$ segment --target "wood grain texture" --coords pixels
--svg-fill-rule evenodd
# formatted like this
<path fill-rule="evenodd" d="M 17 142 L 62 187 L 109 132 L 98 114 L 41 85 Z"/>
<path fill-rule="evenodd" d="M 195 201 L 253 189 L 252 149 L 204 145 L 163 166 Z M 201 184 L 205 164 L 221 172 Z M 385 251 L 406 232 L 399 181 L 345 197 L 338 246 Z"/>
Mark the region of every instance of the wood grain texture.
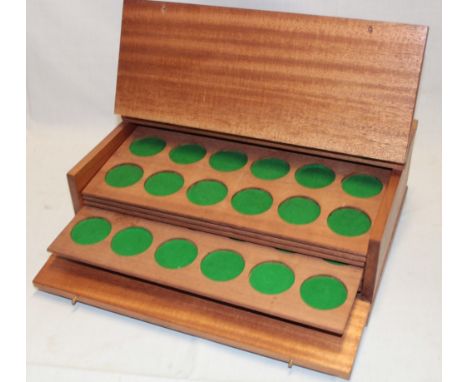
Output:
<path fill-rule="evenodd" d="M 126 0 L 124 4 L 115 111 L 125 116 L 224 133 L 397 163 L 405 162 L 427 34 L 427 27 L 409 25 L 292 14 L 135 0 Z"/>
<path fill-rule="evenodd" d="M 34 280 L 35 286 L 41 290 L 128 316 L 235 347 L 300 366 L 317 370 L 344 378 L 349 378 L 351 373 L 362 333 L 364 329 L 370 307 L 369 303 L 356 299 L 346 331 L 342 337 L 337 336 L 266 316 L 161 287 L 155 284 L 145 282 L 68 260 L 52 255 Z"/>
<path fill-rule="evenodd" d="M 362 269 L 349 266 L 339 266 L 307 256 L 285 253 L 275 249 L 237 241 L 195 231 L 104 210 L 83 207 L 49 247 L 49 251 L 59 254 L 64 257 L 123 274 L 168 286 L 267 314 L 339 334 L 344 332 L 361 280 Z M 319 275 L 328 275 L 334 277 L 343 283 L 348 293 L 346 301 L 339 307 L 329 310 L 318 310 L 306 305 L 301 298 L 300 291 L 301 284 L 308 278 Z M 294 272 L 294 284 L 286 291 L 276 295 L 268 295 L 257 292 L 250 286 L 249 279 L 251 270 L 257 265 L 268 261 L 284 263 Z M 217 250 L 231 250 L 241 255 L 245 262 L 245 268 L 239 276 L 227 282 L 215 282 L 205 277 L 200 270 L 200 265 L 205 256 Z M 198 255 L 190 265 L 179 269 L 168 269 L 160 266 L 155 262 L 154 255 L 158 247 L 169 240 L 179 238 L 189 240 L 198 247 Z M 135 226 L 144 228 L 150 231 L 153 237 L 153 243 L 145 252 L 133 257 L 119 256 L 111 250 L 112 237 L 122 229 Z M 77 245 L 71 238 L 71 231 L 77 223 L 89 217 L 101 217 L 112 223 L 112 231 L 106 239 L 94 245 Z"/>
<path fill-rule="evenodd" d="M 340 207 L 353 207 L 363 211 L 373 220 L 378 211 L 389 175 L 391 171 L 387 169 L 255 146 L 218 139 L 168 131 L 154 128 L 137 127 L 102 167 L 83 191 L 83 197 L 88 200 L 117 203 L 130 209 L 134 207 L 146 209 L 150 213 L 155 212 L 190 219 L 200 228 L 210 224 L 219 227 L 219 235 L 223 232 L 222 227 L 263 236 L 265 240 L 272 238 L 272 246 L 276 246 L 274 239 L 295 243 L 300 247 L 317 250 L 321 249 L 344 252 L 364 259 L 367 253 L 369 238 L 369 233 L 354 237 L 344 237 L 333 232 L 327 225 L 327 218 L 331 212 Z M 313 223 L 302 225 L 294 225 L 284 222 L 278 215 L 278 207 L 284 200 L 295 196 L 303 196 L 315 200 L 320 206 L 321 214 Z M 273 197 L 273 204 L 269 210 L 261 214 L 253 216 L 242 215 L 232 208 L 231 200 L 235 193 L 246 188 L 256 188 L 266 190 Z M 192 203 L 186 198 L 186 193 L 190 186 L 204 179 L 218 180 L 227 186 L 228 194 L 224 200 L 212 206 L 200 206 Z M 366 199 L 356 198 L 345 193 L 341 188 L 342 179 L 357 172 L 372 175 L 380 179 L 384 187 L 379 195 Z M 176 193 L 168 196 L 160 197 L 149 194 L 144 187 L 146 179 L 152 174 L 167 170 L 177 172 L 184 177 L 184 186 Z M 335 180 L 327 187 L 316 189 L 307 188 L 299 184 L 295 178 L 296 170 L 307 164 L 322 164 L 333 170 L 336 175 Z M 105 181 L 106 173 L 116 166 L 124 163 L 134 163 L 144 170 L 144 177 L 137 183 L 129 187 L 121 188 L 110 187 Z M 261 180 L 252 175 L 250 167 L 256 160 L 270 157 L 282 159 L 289 163 L 290 171 L 285 177 L 272 181 Z M 212 168 L 209 163 L 210 155 L 222 150 L 231 150 L 244 152 L 248 158 L 247 164 L 241 169 L 233 172 L 221 172 Z M 172 162 L 169 157 L 169 153 L 172 148 L 189 143 L 201 144 L 208 151 L 203 159 L 191 165 L 182 165 Z M 129 148 L 134 139 L 151 136 L 164 139 L 167 144 L 164 150 L 155 156 L 147 157 L 139 157 L 132 154 Z"/>
<path fill-rule="evenodd" d="M 81 192 L 102 166 L 122 143 L 132 132 L 135 126 L 128 123 L 124 122 L 120 124 L 110 133 L 77 164 L 67 173 L 67 179 L 74 209 L 76 213 L 83 205 L 83 201 Z"/>
<path fill-rule="evenodd" d="M 400 215 L 407 192 L 407 183 L 418 122 L 414 121 L 412 128 L 408 160 L 402 173 L 395 169 L 388 183 L 387 191 L 378 214 L 374 225 L 371 231 L 367 261 L 364 273 L 363 283 L 361 293 L 363 299 L 371 302 L 375 299 L 380 282 Z"/>

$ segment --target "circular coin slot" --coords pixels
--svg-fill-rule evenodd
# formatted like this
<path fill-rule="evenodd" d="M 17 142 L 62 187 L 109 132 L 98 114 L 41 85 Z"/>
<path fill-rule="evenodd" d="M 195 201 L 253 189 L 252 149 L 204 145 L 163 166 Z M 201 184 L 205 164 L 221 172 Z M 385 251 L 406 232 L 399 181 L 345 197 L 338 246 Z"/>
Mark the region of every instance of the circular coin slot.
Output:
<path fill-rule="evenodd" d="M 172 239 L 165 242 L 159 246 L 155 253 L 155 261 L 162 267 L 170 269 L 179 269 L 187 266 L 194 261 L 198 254 L 197 246 L 192 242 L 186 239 Z"/>
<path fill-rule="evenodd" d="M 260 159 L 254 162 L 251 167 L 251 171 L 254 176 L 260 179 L 269 180 L 275 180 L 280 178 L 288 174 L 290 170 L 290 165 L 285 161 L 281 159 L 275 158 L 263 158 L 265 159 Z"/>
<path fill-rule="evenodd" d="M 296 196 L 287 199 L 280 204 L 278 208 L 278 213 L 282 220 L 288 223 L 296 225 L 301 225 L 308 224 L 316 220 L 320 214 L 320 207 L 317 202 L 309 198 L 300 196 Z"/>
<path fill-rule="evenodd" d="M 105 239 L 110 233 L 112 228 L 111 223 L 107 220 L 103 218 L 97 217 L 92 217 L 79 221 L 73 228 L 71 232 L 71 237 L 74 242 L 81 245 L 90 245 L 95 244 Z"/>
<path fill-rule="evenodd" d="M 142 178 L 143 174 L 143 169 L 137 165 L 131 164 L 122 164 L 112 168 L 112 169 L 108 171 L 105 177 L 105 182 L 110 186 L 118 188 L 122 188 L 130 186 L 138 182 Z"/>
<path fill-rule="evenodd" d="M 226 186 L 222 183 L 218 181 L 214 180 L 202 180 L 192 185 L 187 191 L 187 197 L 192 203 L 203 206 L 208 206 L 216 204 L 224 200 L 226 196 L 228 191 Z"/>
<path fill-rule="evenodd" d="M 357 209 L 350 207 L 345 207 L 334 210 L 328 217 L 327 222 L 330 229 L 339 235 L 351 237 L 358 236 L 368 232 L 371 226 L 371 221 L 368 215 Z"/>
<path fill-rule="evenodd" d="M 241 274 L 245 266 L 245 262 L 242 256 L 236 252 L 229 250 L 217 250 L 208 254 L 202 261 L 200 266 L 203 274 L 208 278 L 214 281 L 228 281 L 235 278 Z"/>
<path fill-rule="evenodd" d="M 249 281 L 252 287 L 260 293 L 272 295 L 282 293 L 289 289 L 293 284 L 295 279 L 294 272 L 285 264 L 278 262 L 266 262 L 258 265 L 253 268 L 250 274 Z"/>
<path fill-rule="evenodd" d="M 335 173 L 329 168 L 321 164 L 308 164 L 298 169 L 295 174 L 296 181 L 301 185 L 308 188 L 316 189 L 325 187 L 331 184 L 335 179 Z"/>
<path fill-rule="evenodd" d="M 175 172 L 171 171 L 164 171 L 152 175 L 147 179 L 144 186 L 146 191 L 150 194 L 156 196 L 167 196 L 175 193 L 180 190 L 183 186 L 184 182 L 184 178 L 179 174 Z"/>
<path fill-rule="evenodd" d="M 328 310 L 337 308 L 345 302 L 348 294 L 345 285 L 339 280 L 333 277 L 320 275 L 322 276 L 313 276 L 302 283 L 300 290 L 302 300 L 308 305 L 313 308 L 321 310 Z"/>
<path fill-rule="evenodd" d="M 144 157 L 151 156 L 155 155 L 159 153 L 164 149 L 166 145 L 165 141 L 159 138 L 155 137 L 145 137 L 134 140 L 130 146 L 130 152 L 137 156 Z"/>
<path fill-rule="evenodd" d="M 334 265 L 340 266 L 344 266 L 347 264 L 339 261 L 328 259 L 323 259 L 327 262 Z"/>
<path fill-rule="evenodd" d="M 254 188 L 250 188 L 239 191 L 235 194 L 230 202 L 235 210 L 242 214 L 249 215 L 257 215 L 265 212 L 272 206 L 273 202 L 273 198 L 268 192 L 261 189 Z"/>
<path fill-rule="evenodd" d="M 210 166 L 214 169 L 218 171 L 225 172 L 229 172 L 238 170 L 245 166 L 248 160 L 247 155 L 242 152 L 234 151 L 220 151 L 212 155 L 209 160 Z"/>
<path fill-rule="evenodd" d="M 187 144 L 181 145 L 176 147 L 171 150 L 169 156 L 172 161 L 178 164 L 191 164 L 197 162 L 203 158 L 206 154 L 206 149 L 202 146 L 198 144 Z"/>
<path fill-rule="evenodd" d="M 111 245 L 112 250 L 117 254 L 121 256 L 133 256 L 142 253 L 148 249 L 152 243 L 153 239 L 152 235 L 147 229 L 140 227 L 129 227 L 122 230 L 115 234 L 112 240 Z"/>
<path fill-rule="evenodd" d="M 381 181 L 376 177 L 364 174 L 356 174 L 348 177 L 343 180 L 342 185 L 343 190 L 348 194 L 355 197 L 362 198 L 370 198 L 379 194 L 383 190 L 383 185 Z"/>

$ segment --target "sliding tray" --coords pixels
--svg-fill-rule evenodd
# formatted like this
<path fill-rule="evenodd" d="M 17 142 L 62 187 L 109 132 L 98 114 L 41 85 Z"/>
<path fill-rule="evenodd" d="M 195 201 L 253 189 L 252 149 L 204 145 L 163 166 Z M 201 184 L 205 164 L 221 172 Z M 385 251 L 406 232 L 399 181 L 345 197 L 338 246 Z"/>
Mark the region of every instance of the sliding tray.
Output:
<path fill-rule="evenodd" d="M 84 201 L 96 206 L 115 207 L 143 213 L 160 220 L 184 220 L 193 227 L 228 236 L 235 232 L 239 238 L 262 237 L 263 244 L 303 253 L 324 252 L 332 256 L 364 264 L 367 252 L 371 227 L 379 209 L 392 170 L 291 152 L 224 140 L 140 126 L 129 136 L 104 165 L 83 191 Z"/>
<path fill-rule="evenodd" d="M 74 218 L 51 245 L 48 250 L 70 259 L 207 297 L 338 334 L 343 334 L 362 276 L 362 269 L 350 266 L 338 265 L 303 255 L 285 253 L 275 249 L 218 237 L 208 234 L 104 210 L 84 207 Z"/>

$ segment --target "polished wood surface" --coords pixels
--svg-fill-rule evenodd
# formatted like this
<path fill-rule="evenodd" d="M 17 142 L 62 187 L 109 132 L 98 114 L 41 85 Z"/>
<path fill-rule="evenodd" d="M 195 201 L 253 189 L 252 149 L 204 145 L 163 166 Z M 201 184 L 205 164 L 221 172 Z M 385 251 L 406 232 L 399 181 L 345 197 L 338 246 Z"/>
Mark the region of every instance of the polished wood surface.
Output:
<path fill-rule="evenodd" d="M 228 303 L 336 333 L 343 334 L 361 281 L 362 269 L 350 266 L 342 266 L 331 264 L 323 260 L 297 254 L 285 253 L 275 249 L 229 239 L 131 216 L 93 208 L 83 207 L 50 246 L 48 250 L 74 260 L 83 262 L 109 270 L 190 292 Z M 341 306 L 330 310 L 321 310 L 310 307 L 301 299 L 300 288 L 303 282 L 312 276 L 327 275 L 342 281 L 347 291 L 347 299 Z M 274 262 L 286 264 L 294 273 L 294 282 L 290 288 L 284 292 L 276 295 L 261 294 L 250 286 L 249 279 L 251 270 L 256 266 L 265 262 Z M 245 263 L 244 271 L 237 277 L 227 282 L 215 282 L 204 276 L 200 269 L 202 260 L 210 253 L 217 250 L 231 250 L 241 255 Z M 179 269 L 169 269 L 162 267 L 156 263 L 154 255 L 158 247 L 169 240 L 181 238 L 188 240 L 197 246 L 198 255 L 190 265 Z M 121 230 L 129 227 L 141 227 L 147 229 L 153 236 L 152 244 L 147 250 L 136 256 L 118 256 L 111 248 L 111 242 L 114 235 Z M 101 242 L 91 245 L 80 245 L 71 240 L 71 231 L 77 223 L 89 217 L 102 217 L 112 224 L 112 232 Z"/>
<path fill-rule="evenodd" d="M 316 16 L 136 0 L 126 0 L 124 4 L 115 111 L 125 116 L 253 138 L 398 163 L 405 163 L 428 28 L 420 26 Z"/>
<path fill-rule="evenodd" d="M 75 302 L 88 304 L 128 316 L 228 345 L 256 353 L 286 362 L 290 365 L 298 365 L 345 378 L 349 378 L 352 370 L 358 347 L 367 320 L 370 304 L 356 299 L 346 331 L 341 337 L 295 324 L 183 293 L 146 282 L 68 260 L 52 255 L 34 280 L 35 286 L 44 291 L 68 298 Z"/>

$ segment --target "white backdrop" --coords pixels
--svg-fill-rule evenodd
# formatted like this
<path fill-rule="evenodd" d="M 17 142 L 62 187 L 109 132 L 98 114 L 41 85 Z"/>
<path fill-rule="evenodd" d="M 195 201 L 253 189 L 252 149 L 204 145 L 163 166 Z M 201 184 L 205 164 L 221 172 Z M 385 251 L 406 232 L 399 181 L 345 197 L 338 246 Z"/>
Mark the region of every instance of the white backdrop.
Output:
<path fill-rule="evenodd" d="M 329 381 L 335 378 L 297 367 L 289 370 L 285 364 L 79 304 L 73 308 L 66 300 L 35 291 L 30 281 L 48 257 L 46 248 L 73 215 L 64 174 L 118 123 L 118 117 L 113 114 L 122 2 L 117 0 L 27 0 L 27 168 L 28 196 L 27 245 L 27 337 L 28 381 L 167 381 L 175 379 L 249 381 Z M 429 25 L 430 32 L 416 114 L 420 122 L 409 181 L 409 190 L 384 277 L 369 325 L 365 332 L 353 375 L 352 381 L 440 381 L 441 305 L 440 277 L 441 117 L 441 6 L 438 0 L 405 0 L 227 1 L 198 1 L 198 3 L 411 23 Z"/>

